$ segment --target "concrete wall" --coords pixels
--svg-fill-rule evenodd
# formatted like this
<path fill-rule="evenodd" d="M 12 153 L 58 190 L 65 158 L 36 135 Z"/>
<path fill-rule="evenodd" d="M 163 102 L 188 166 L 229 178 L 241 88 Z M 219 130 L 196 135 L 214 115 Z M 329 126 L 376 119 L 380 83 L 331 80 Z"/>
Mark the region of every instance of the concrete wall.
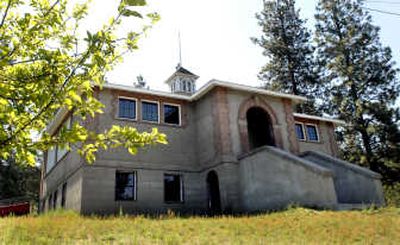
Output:
<path fill-rule="evenodd" d="M 113 214 L 117 213 L 121 210 L 125 213 L 145 213 L 149 212 L 156 213 L 164 213 L 168 210 L 173 210 L 179 212 L 194 212 L 198 213 L 205 212 L 207 206 L 206 183 L 204 178 L 198 173 L 182 171 L 173 171 L 165 169 L 147 169 L 139 168 L 133 164 L 129 167 L 126 165 L 117 166 L 117 168 L 97 164 L 89 166 L 85 166 L 84 171 L 82 201 L 82 213 L 89 214 L 93 213 L 106 214 Z M 134 201 L 115 201 L 115 178 L 117 170 L 130 171 L 135 171 L 137 178 L 137 199 Z M 172 204 L 168 204 L 164 202 L 164 173 L 180 174 L 183 179 L 183 184 L 184 202 Z"/>
<path fill-rule="evenodd" d="M 319 142 L 313 142 L 305 140 L 306 141 L 296 140 L 298 141 L 300 153 L 311 151 L 316 151 L 324 153 L 333 156 L 338 156 L 337 147 L 337 142 L 334 135 L 334 127 L 332 123 L 314 121 L 306 120 L 296 119 L 295 118 L 296 122 L 300 122 L 305 124 L 310 123 L 316 125 L 318 128 Z"/>
<path fill-rule="evenodd" d="M 339 203 L 358 203 L 382 205 L 384 204 L 384 200 L 382 186 L 380 179 L 382 179 L 380 175 L 365 168 L 339 160 L 340 159 L 333 158 L 327 155 L 315 152 L 307 152 L 302 155 L 303 158 L 313 162 L 321 166 L 329 169 L 333 171 L 335 175 L 334 181 Z"/>
<path fill-rule="evenodd" d="M 312 163 L 299 158 L 286 152 L 273 147 L 266 146 L 258 149 L 242 157 L 240 161 L 240 173 L 241 199 L 244 211 L 250 212 L 263 210 L 280 209 L 294 203 L 307 206 L 330 208 L 335 207 L 337 200 L 333 181 L 332 172 L 326 169 Z"/>
<path fill-rule="evenodd" d="M 103 132 L 113 125 L 128 126 L 137 128 L 140 132 L 149 131 L 155 127 L 161 132 L 166 134 L 168 138 L 168 145 L 158 145 L 149 147 L 141 148 L 137 155 L 133 156 L 128 153 L 126 149 L 120 148 L 112 149 L 105 151 L 100 151 L 97 157 L 98 160 L 107 161 L 112 167 L 114 162 L 122 162 L 143 163 L 163 166 L 167 165 L 174 166 L 179 166 L 185 168 L 192 168 L 197 165 L 196 148 L 196 131 L 194 126 L 194 117 L 189 115 L 195 114 L 192 106 L 183 101 L 169 100 L 164 98 L 152 97 L 149 98 L 143 95 L 125 92 L 124 91 L 104 90 L 99 95 L 99 100 L 105 105 L 104 114 L 97 117 L 97 132 Z M 162 123 L 152 123 L 140 121 L 140 99 L 150 99 L 160 102 L 160 108 L 163 102 L 173 103 L 181 105 L 182 126 L 176 126 L 166 125 Z M 137 117 L 139 117 L 137 121 L 117 119 L 118 96 L 132 97 L 138 99 L 137 104 L 139 108 Z"/>
<path fill-rule="evenodd" d="M 229 110 L 229 119 L 230 123 L 229 127 L 231 134 L 231 138 L 233 153 L 238 156 L 244 153 L 244 149 L 242 149 L 239 126 L 239 110 L 243 103 L 250 99 L 254 97 L 254 94 L 247 92 L 231 90 L 227 90 L 227 94 Z M 289 151 L 290 147 L 289 142 L 289 137 L 287 129 L 287 125 L 285 111 L 282 100 L 276 97 L 256 95 L 257 99 L 262 100 L 262 102 L 270 106 L 276 116 L 277 120 L 277 124 L 272 126 L 281 132 L 280 138 L 282 139 L 282 148 Z"/>

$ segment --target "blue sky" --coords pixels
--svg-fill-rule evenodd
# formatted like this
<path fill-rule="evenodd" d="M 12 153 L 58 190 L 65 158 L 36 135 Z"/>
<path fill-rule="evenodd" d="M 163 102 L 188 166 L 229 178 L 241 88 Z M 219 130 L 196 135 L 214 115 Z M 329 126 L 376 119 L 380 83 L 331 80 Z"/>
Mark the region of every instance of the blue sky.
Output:
<path fill-rule="evenodd" d="M 172 73 L 179 60 L 178 43 L 178 30 L 181 34 L 183 66 L 200 76 L 198 83 L 198 88 L 212 78 L 256 86 L 261 84 L 257 78 L 257 74 L 263 64 L 267 62 L 266 58 L 262 56 L 262 49 L 251 42 L 249 37 L 258 37 L 262 34 L 254 14 L 262 9 L 262 0 L 205 0 L 201 1 L 195 0 L 148 0 L 150 10 L 155 10 L 161 15 L 161 19 L 140 43 L 140 49 L 136 52 L 125 57 L 125 61 L 108 75 L 109 82 L 129 85 L 134 83 L 137 75 L 142 74 L 152 89 L 167 90 L 164 82 Z M 400 16 L 391 16 L 377 13 L 373 13 L 374 22 L 381 27 L 382 42 L 392 48 L 396 61 L 400 64 L 400 49 L 399 34 Z M 92 24 L 101 22 L 113 8 L 110 2 L 96 0 L 93 4 Z M 313 16 L 317 0 L 298 0 L 297 4 L 301 9 L 302 16 L 308 20 L 308 25 L 312 28 L 314 21 Z M 387 1 L 367 1 L 367 6 L 383 10 L 400 13 L 400 4 L 387 4 L 396 0 Z"/>

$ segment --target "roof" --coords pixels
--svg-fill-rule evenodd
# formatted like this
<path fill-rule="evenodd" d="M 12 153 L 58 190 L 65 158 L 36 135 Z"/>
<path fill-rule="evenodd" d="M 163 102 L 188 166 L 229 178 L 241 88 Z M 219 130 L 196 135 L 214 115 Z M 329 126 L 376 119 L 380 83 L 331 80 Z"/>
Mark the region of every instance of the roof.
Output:
<path fill-rule="evenodd" d="M 184 68 L 179 64 L 178 65 L 176 68 L 176 70 L 165 82 L 165 83 L 169 83 L 173 78 L 179 74 L 183 74 L 188 76 L 193 77 L 196 79 L 197 79 L 200 77 L 196 75 L 188 70 Z"/>
<path fill-rule="evenodd" d="M 293 113 L 294 118 L 295 117 L 307 119 L 320 121 L 331 122 L 331 123 L 344 125 L 345 123 L 344 121 L 336 119 L 324 117 L 317 116 L 305 114 L 295 113 Z"/>
<path fill-rule="evenodd" d="M 196 76 L 198 75 L 196 75 L 184 68 L 180 66 L 178 66 L 178 68 L 176 72 L 182 73 L 187 75 Z"/>
<path fill-rule="evenodd" d="M 213 79 L 204 85 L 192 95 L 187 95 L 175 94 L 168 92 L 136 88 L 132 86 L 123 85 L 108 83 L 103 85 L 103 88 L 113 89 L 146 94 L 161 96 L 169 98 L 179 99 L 187 101 L 195 101 L 201 98 L 210 91 L 217 86 L 241 91 L 255 93 L 264 95 L 268 95 L 274 97 L 285 98 L 290 99 L 296 102 L 307 101 L 306 97 L 289 94 L 281 93 L 245 85 L 223 81 Z"/>

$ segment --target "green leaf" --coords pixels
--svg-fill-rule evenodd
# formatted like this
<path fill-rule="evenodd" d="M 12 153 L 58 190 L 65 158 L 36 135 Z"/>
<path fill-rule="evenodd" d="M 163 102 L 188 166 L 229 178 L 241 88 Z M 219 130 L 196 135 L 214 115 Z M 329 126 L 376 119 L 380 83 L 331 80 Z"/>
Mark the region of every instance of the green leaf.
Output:
<path fill-rule="evenodd" d="M 124 16 L 132 16 L 140 18 L 144 18 L 143 17 L 139 12 L 132 10 L 127 9 L 123 9 L 121 13 Z"/>
<path fill-rule="evenodd" d="M 123 2 L 128 6 L 145 6 L 147 4 L 145 0 L 124 0 Z"/>

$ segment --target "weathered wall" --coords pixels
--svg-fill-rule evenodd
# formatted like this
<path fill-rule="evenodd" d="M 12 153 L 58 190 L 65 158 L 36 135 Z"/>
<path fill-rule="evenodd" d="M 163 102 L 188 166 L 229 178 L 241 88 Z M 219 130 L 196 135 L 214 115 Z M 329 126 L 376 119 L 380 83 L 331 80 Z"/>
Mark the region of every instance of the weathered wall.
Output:
<path fill-rule="evenodd" d="M 174 171 L 163 169 L 147 169 L 137 168 L 136 164 L 131 164 L 129 168 L 127 165 L 121 165 L 113 168 L 100 164 L 84 167 L 83 196 L 82 213 L 89 214 L 93 213 L 108 214 L 118 213 L 121 209 L 124 213 L 161 212 L 165 212 L 168 210 L 172 210 L 180 212 L 204 212 L 207 206 L 206 183 L 201 177 L 199 173 L 180 171 Z M 136 171 L 137 181 L 137 199 L 134 201 L 115 201 L 115 183 L 116 170 L 132 171 Z M 184 195 L 184 203 L 168 204 L 164 202 L 164 179 L 163 177 L 165 173 L 179 174 L 183 177 Z"/>
<path fill-rule="evenodd" d="M 240 161 L 240 184 L 242 193 L 241 198 L 244 211 L 248 212 L 272 209 L 279 209 L 284 208 L 288 205 L 294 203 L 307 206 L 331 208 L 337 204 L 337 200 L 333 181 L 332 172 L 326 169 L 281 150 L 267 146 L 258 149 L 242 157 Z"/>
<path fill-rule="evenodd" d="M 228 90 L 227 95 L 229 110 L 229 119 L 230 123 L 229 127 L 231 134 L 231 138 L 233 153 L 236 156 L 247 152 L 249 150 L 243 146 L 245 143 L 241 134 L 246 133 L 247 127 L 247 122 L 240 118 L 241 114 L 245 114 L 247 110 L 252 106 L 264 106 L 269 108 L 268 114 L 270 114 L 270 117 L 276 119 L 276 123 L 272 125 L 274 130 L 275 140 L 277 147 L 290 151 L 291 147 L 289 139 L 290 137 L 288 133 L 288 127 L 286 119 L 285 109 L 283 105 L 283 101 L 279 98 L 275 98 L 270 96 L 255 95 L 247 92 Z M 240 124 L 245 124 L 241 129 Z"/>
<path fill-rule="evenodd" d="M 97 128 L 98 132 L 102 132 L 114 125 L 128 126 L 135 127 L 140 131 L 151 131 L 155 126 L 161 132 L 166 134 L 168 138 L 168 145 L 158 145 L 149 147 L 141 148 L 137 155 L 133 156 L 128 153 L 126 149 L 120 148 L 112 149 L 105 151 L 100 151 L 97 157 L 98 160 L 109 161 L 109 166 L 116 166 L 112 164 L 119 161 L 151 164 L 163 166 L 167 165 L 176 166 L 180 166 L 184 168 L 192 168 L 197 164 L 196 151 L 196 138 L 195 127 L 193 127 L 193 122 L 194 118 L 187 115 L 194 115 L 193 107 L 183 101 L 169 100 L 165 98 L 150 97 L 144 95 L 112 90 L 105 90 L 100 93 L 99 98 L 101 102 L 105 104 L 104 113 L 97 118 L 98 124 Z M 162 123 L 155 123 L 143 122 L 139 120 L 134 121 L 121 119 L 117 119 L 118 96 L 132 97 L 138 99 L 137 106 L 140 104 L 140 99 L 149 99 L 159 101 L 162 109 L 162 102 L 181 104 L 182 122 L 182 126 L 176 126 L 166 125 Z M 140 110 L 137 117 L 141 116 Z M 163 114 L 161 109 L 160 117 Z"/>
<path fill-rule="evenodd" d="M 382 186 L 380 179 L 382 179 L 380 175 L 365 168 L 346 162 L 340 160 L 317 152 L 305 152 L 302 157 L 319 165 L 333 171 L 335 175 L 335 187 L 337 194 L 339 203 L 358 203 L 382 205 L 384 204 L 384 200 Z"/>
<path fill-rule="evenodd" d="M 296 122 L 300 122 L 306 124 L 308 123 L 316 125 L 318 128 L 319 142 L 302 141 L 298 140 L 299 147 L 300 153 L 308 151 L 317 151 L 333 156 L 338 156 L 337 147 L 337 143 L 334 134 L 334 127 L 332 123 L 325 122 L 312 120 L 306 120 L 298 118 L 294 118 Z"/>

